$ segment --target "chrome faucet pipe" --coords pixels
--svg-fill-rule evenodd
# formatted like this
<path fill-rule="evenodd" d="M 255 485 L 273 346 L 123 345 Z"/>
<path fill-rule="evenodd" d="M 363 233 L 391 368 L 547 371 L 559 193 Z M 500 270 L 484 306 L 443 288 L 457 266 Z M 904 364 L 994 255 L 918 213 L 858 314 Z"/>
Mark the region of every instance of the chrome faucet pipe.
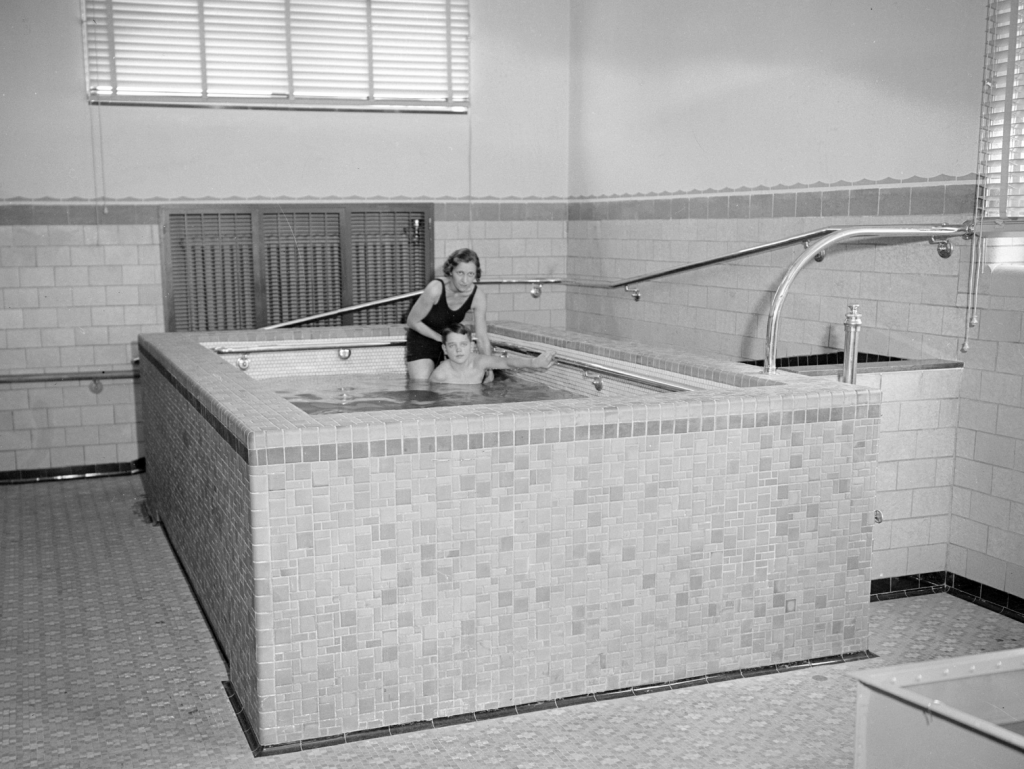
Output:
<path fill-rule="evenodd" d="M 855 384 L 856 380 L 859 336 L 860 329 L 862 322 L 858 304 L 851 304 L 846 316 L 845 327 L 844 354 L 843 377 L 842 381 L 849 384 Z"/>
<path fill-rule="evenodd" d="M 775 373 L 778 341 L 778 326 L 782 309 L 791 287 L 800 271 L 825 250 L 842 242 L 877 238 L 903 240 L 923 240 L 938 239 L 944 241 L 957 236 L 968 238 L 973 237 L 973 227 L 968 221 L 961 225 L 949 225 L 863 226 L 843 228 L 825 236 L 806 249 L 787 271 L 774 295 L 767 323 L 766 350 L 763 371 L 769 375 Z"/>

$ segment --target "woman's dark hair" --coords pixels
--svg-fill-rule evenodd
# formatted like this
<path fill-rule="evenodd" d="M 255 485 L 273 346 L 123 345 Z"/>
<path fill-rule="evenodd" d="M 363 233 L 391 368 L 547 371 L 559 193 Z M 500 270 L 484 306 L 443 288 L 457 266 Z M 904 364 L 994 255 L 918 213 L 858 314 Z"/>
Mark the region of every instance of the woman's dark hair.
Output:
<path fill-rule="evenodd" d="M 441 332 L 442 342 L 446 342 L 449 335 L 452 334 L 457 334 L 466 336 L 472 340 L 472 336 L 470 331 L 463 323 L 457 323 L 445 327 Z"/>
<path fill-rule="evenodd" d="M 477 271 L 477 281 L 482 277 L 482 270 L 479 258 L 474 250 L 467 248 L 462 248 L 454 251 L 448 256 L 443 266 L 442 271 L 445 276 L 451 276 L 456 265 L 460 263 L 472 262 L 475 266 Z"/>

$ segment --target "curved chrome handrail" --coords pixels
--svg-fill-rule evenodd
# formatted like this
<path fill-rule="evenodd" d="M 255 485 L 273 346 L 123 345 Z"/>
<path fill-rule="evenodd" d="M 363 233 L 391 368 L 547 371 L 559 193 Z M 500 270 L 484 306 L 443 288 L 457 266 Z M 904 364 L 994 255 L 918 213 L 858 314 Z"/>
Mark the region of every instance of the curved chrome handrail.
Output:
<path fill-rule="evenodd" d="M 942 242 L 948 247 L 948 239 L 959 236 L 969 239 L 973 234 L 973 226 L 969 221 L 961 225 L 923 225 L 863 226 L 840 228 L 808 247 L 790 267 L 776 291 L 772 301 L 768 319 L 765 351 L 764 374 L 775 374 L 778 337 L 778 327 L 781 311 L 790 289 L 799 272 L 826 249 L 844 241 L 872 238 L 907 240 L 918 240 L 927 239 L 940 245 L 940 256 L 946 257 L 950 254 L 941 250 Z"/>
<path fill-rule="evenodd" d="M 553 277 L 484 279 L 478 282 L 482 285 L 529 285 L 538 291 L 542 285 L 562 285 L 572 287 L 609 289 L 626 288 L 646 281 L 707 267 L 786 247 L 800 243 L 804 244 L 835 232 L 837 228 L 825 228 L 739 250 L 722 256 L 641 275 L 622 280 L 591 280 L 572 278 L 557 278 Z M 420 296 L 422 289 L 402 294 L 371 301 L 318 314 L 262 327 L 262 331 L 289 327 L 401 301 Z M 639 295 L 634 292 L 634 298 L 639 299 Z"/>

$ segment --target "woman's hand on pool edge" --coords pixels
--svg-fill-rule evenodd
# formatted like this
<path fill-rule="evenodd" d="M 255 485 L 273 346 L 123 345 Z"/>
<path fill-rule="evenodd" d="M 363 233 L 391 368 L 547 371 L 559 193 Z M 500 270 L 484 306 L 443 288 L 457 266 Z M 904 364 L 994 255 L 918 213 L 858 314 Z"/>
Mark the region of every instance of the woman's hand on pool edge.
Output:
<path fill-rule="evenodd" d="M 538 357 L 534 358 L 532 368 L 546 370 L 552 366 L 554 362 L 554 354 L 550 351 L 546 351 L 541 353 Z"/>

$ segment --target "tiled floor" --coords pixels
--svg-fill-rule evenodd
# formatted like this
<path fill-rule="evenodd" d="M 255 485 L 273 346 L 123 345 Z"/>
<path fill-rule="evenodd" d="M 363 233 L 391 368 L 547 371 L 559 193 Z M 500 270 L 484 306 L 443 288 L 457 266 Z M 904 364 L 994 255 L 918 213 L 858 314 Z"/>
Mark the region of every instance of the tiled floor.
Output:
<path fill-rule="evenodd" d="M 224 664 L 160 528 L 146 523 L 137 511 L 143 495 L 139 476 L 0 487 L 0 767 L 260 767 L 682 767 L 851 767 L 853 760 L 855 682 L 845 674 L 856 669 L 1024 646 L 1024 625 L 943 593 L 872 604 L 871 648 L 880 658 L 529 714 L 291 754 L 253 759 L 220 683 L 226 678 Z"/>

